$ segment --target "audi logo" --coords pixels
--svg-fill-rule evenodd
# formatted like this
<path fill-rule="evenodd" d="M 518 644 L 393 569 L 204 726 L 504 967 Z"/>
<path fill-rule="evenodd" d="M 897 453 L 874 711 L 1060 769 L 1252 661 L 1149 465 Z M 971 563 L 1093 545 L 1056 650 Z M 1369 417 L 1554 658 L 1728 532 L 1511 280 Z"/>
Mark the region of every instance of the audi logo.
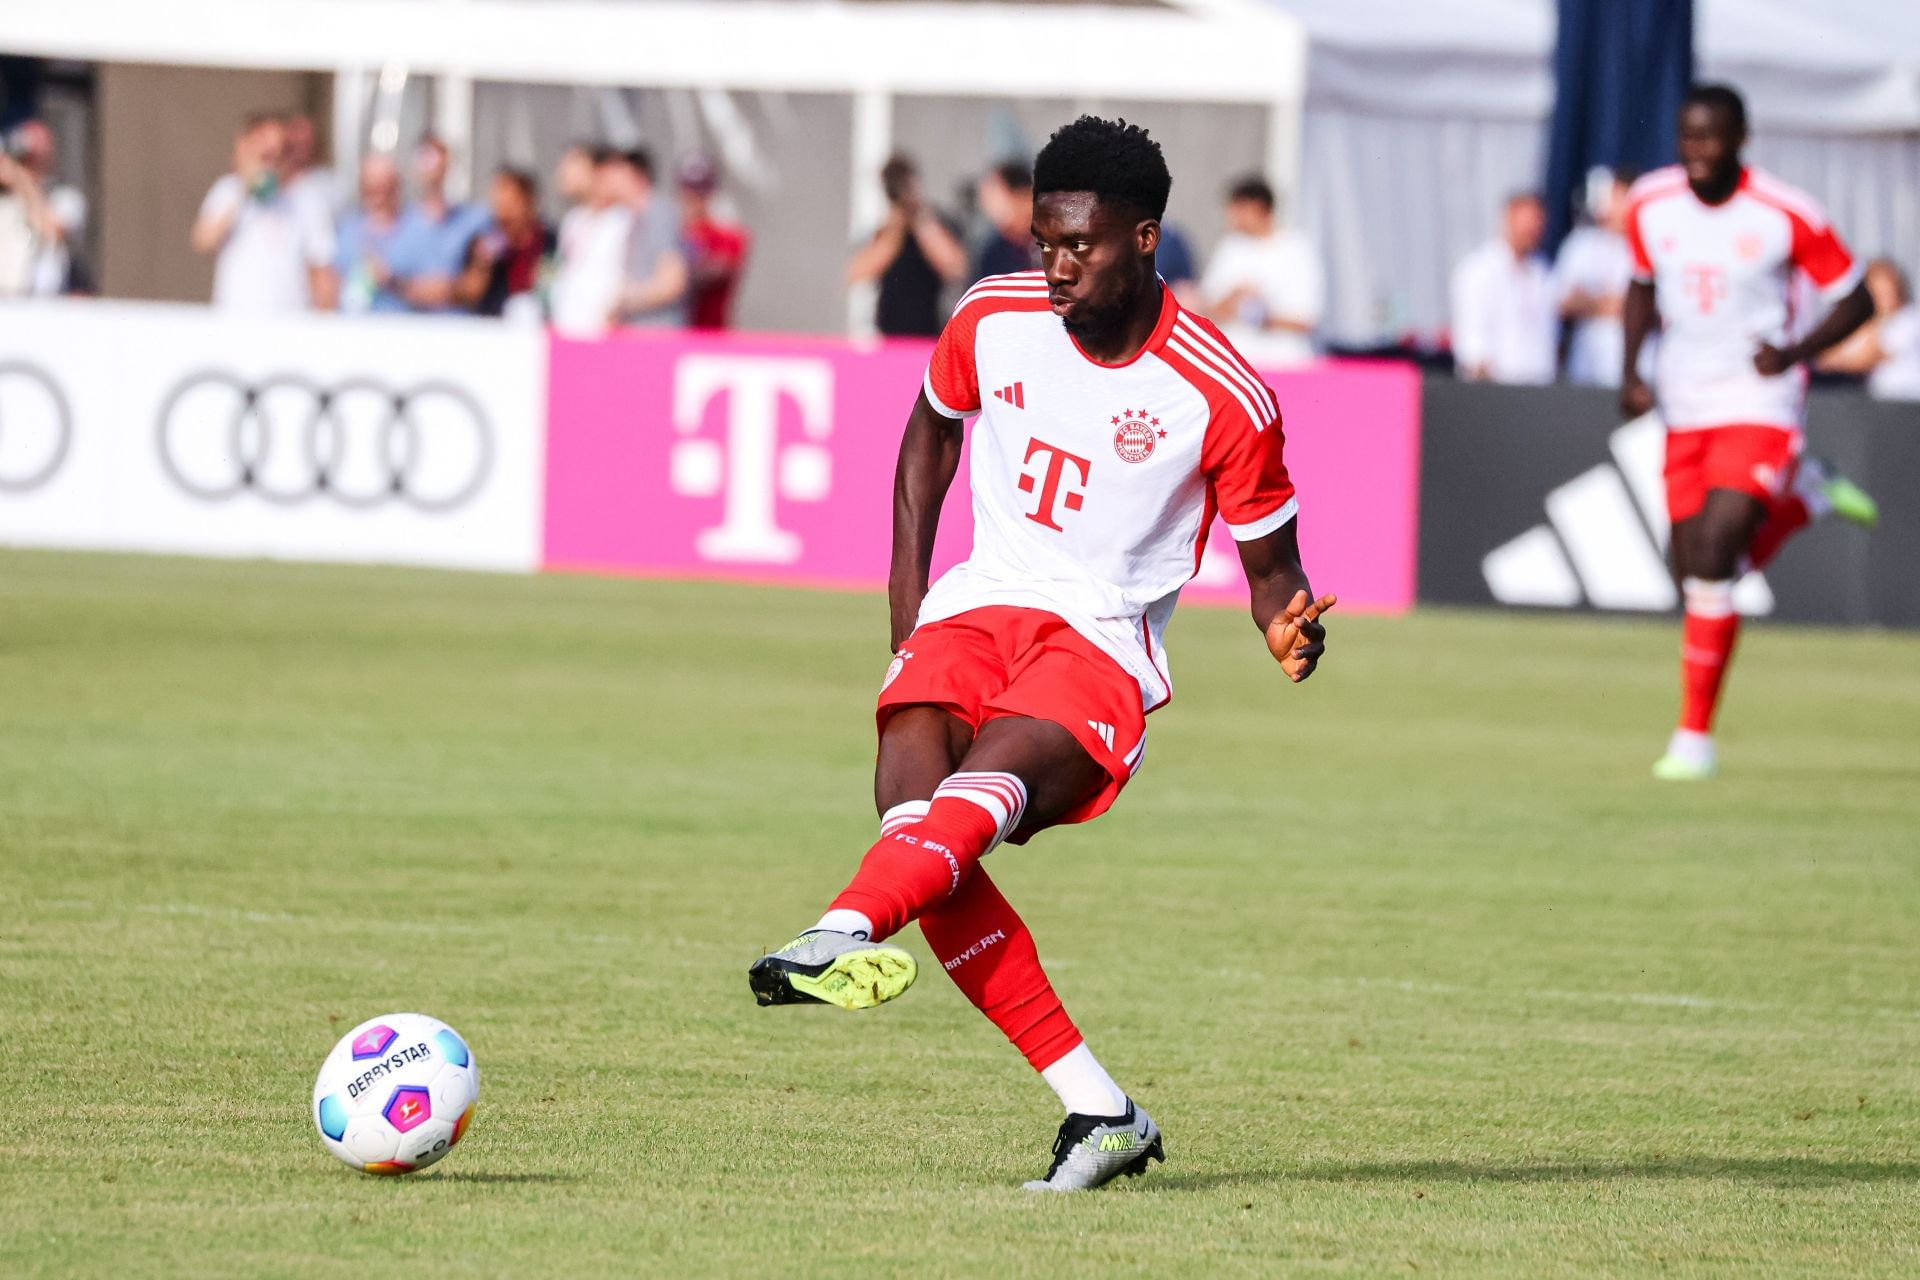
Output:
<path fill-rule="evenodd" d="M 352 508 L 371 508 L 394 500 L 431 513 L 451 510 L 470 500 L 486 482 L 493 458 L 492 430 L 481 404 L 465 390 L 444 382 L 426 382 L 398 391 L 371 377 L 353 377 L 326 385 L 292 373 L 251 381 L 229 373 L 209 371 L 188 376 L 169 393 L 159 410 L 158 444 L 162 468 L 183 491 L 206 501 L 224 501 L 248 490 L 271 502 L 289 505 L 323 497 Z"/>
<path fill-rule="evenodd" d="M 27 492 L 44 484 L 61 468 L 71 443 L 73 418 L 65 396 L 55 380 L 37 367 L 21 362 L 0 362 L 0 492 Z"/>

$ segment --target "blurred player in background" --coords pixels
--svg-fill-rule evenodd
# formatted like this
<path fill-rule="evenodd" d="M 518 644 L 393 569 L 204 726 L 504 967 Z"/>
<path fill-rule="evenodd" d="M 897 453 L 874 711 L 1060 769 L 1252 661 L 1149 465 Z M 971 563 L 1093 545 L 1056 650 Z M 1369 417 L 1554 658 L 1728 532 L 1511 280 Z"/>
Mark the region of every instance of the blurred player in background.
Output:
<path fill-rule="evenodd" d="M 1674 568 L 1685 606 L 1680 721 L 1653 773 L 1664 780 L 1704 779 L 1717 772 L 1712 720 L 1739 627 L 1732 594 L 1739 573 L 1766 565 L 1793 533 L 1830 511 L 1869 528 L 1878 518 L 1871 498 L 1801 450 L 1808 361 L 1845 338 L 1869 318 L 1874 308 L 1854 260 L 1811 197 L 1741 161 L 1747 130 L 1743 98 L 1725 85 L 1700 85 L 1685 97 L 1679 119 L 1680 164 L 1652 172 L 1632 187 L 1625 228 L 1636 272 L 1625 303 L 1622 412 L 1634 417 L 1655 408 L 1656 396 L 1637 372 L 1638 353 L 1657 320 L 1662 326 L 1656 402 L 1667 427 L 1666 481 Z M 1805 273 L 1829 311 L 1805 336 L 1794 342 L 1791 291 L 1795 272 Z"/>
<path fill-rule="evenodd" d="M 1068 1114 L 1056 1139 L 1052 1167 L 1029 1190 L 1087 1190 L 1162 1158 L 1160 1130 L 1095 1060 L 1047 979 L 1029 931 L 980 863 L 1003 840 L 1020 844 L 1051 825 L 1091 821 L 1110 806 L 1145 758 L 1145 716 L 1172 697 L 1161 641 L 1182 585 L 1192 577 L 1216 510 L 1237 538 L 1257 624 L 1289 679 L 1307 679 L 1325 648 L 1320 616 L 1334 597 L 1313 600 L 1300 557 L 1276 398 L 1210 323 L 1184 310 L 1155 274 L 1155 251 L 1171 181 L 1159 147 L 1141 128 L 1085 116 L 1055 133 L 1035 162 L 1033 228 L 1043 269 L 984 279 L 963 297 L 941 335 L 902 442 L 897 469 L 890 597 L 894 656 L 880 691 L 875 795 L 882 835 L 819 923 L 750 968 L 750 985 L 762 1005 L 817 1001 L 862 1009 L 902 995 L 917 974 L 911 954 L 882 942 L 916 918 L 941 965 L 1052 1086 Z M 963 418 L 977 414 L 969 452 L 976 537 L 970 558 L 927 587 L 938 516 L 963 448 Z"/>

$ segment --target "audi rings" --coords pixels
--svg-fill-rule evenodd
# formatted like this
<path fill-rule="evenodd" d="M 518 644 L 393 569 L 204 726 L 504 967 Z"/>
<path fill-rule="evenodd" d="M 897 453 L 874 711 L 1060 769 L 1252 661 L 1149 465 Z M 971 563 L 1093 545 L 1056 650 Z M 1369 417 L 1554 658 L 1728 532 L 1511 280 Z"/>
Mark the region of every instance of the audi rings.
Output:
<path fill-rule="evenodd" d="M 0 362 L 0 492 L 24 493 L 46 483 L 62 466 L 72 440 L 72 414 L 63 391 L 49 375 L 32 365 L 19 362 Z"/>
<path fill-rule="evenodd" d="M 251 381 L 229 373 L 206 371 L 187 377 L 168 394 L 160 409 L 157 435 L 161 464 L 180 489 L 207 501 L 222 501 L 248 490 L 271 502 L 289 505 L 324 496 L 350 508 L 372 508 L 395 499 L 427 512 L 451 511 L 469 500 L 485 485 L 493 460 L 492 430 L 481 404 L 465 390 L 444 382 L 425 382 L 399 392 L 372 378 L 356 377 L 325 385 L 291 373 Z"/>

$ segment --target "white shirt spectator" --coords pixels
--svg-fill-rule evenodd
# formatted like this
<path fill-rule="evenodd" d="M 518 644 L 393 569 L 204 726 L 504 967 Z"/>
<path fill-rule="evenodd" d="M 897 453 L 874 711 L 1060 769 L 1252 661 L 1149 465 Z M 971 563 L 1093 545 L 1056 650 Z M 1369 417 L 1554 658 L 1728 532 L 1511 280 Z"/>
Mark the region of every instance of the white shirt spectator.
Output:
<path fill-rule="evenodd" d="M 1452 343 L 1456 366 L 1464 378 L 1482 370 L 1488 380 L 1503 384 L 1534 385 L 1552 383 L 1556 370 L 1557 306 L 1549 269 L 1537 254 L 1519 260 L 1505 239 L 1495 237 L 1465 257 L 1455 268 L 1451 279 Z"/>
<path fill-rule="evenodd" d="M 335 175 L 332 170 L 318 166 L 302 170 L 286 183 L 286 191 L 290 199 L 308 216 L 330 228 L 335 226 L 340 203 Z"/>
<path fill-rule="evenodd" d="M 46 199 L 49 212 L 60 228 L 60 239 L 40 244 L 29 291 L 38 296 L 58 295 L 67 289 L 71 275 L 72 253 L 70 246 L 84 235 L 88 206 L 84 194 L 71 184 L 57 184 L 47 190 Z"/>
<path fill-rule="evenodd" d="M 1201 281 L 1200 292 L 1205 298 L 1216 299 L 1244 290 L 1237 312 L 1213 317 L 1242 356 L 1256 365 L 1294 365 L 1310 362 L 1316 354 L 1309 333 L 1265 327 L 1270 319 L 1280 317 L 1312 326 L 1317 324 L 1324 308 L 1324 270 L 1311 241 L 1294 229 L 1278 229 L 1264 237 L 1232 231 L 1218 243 Z"/>
<path fill-rule="evenodd" d="M 1910 303 L 1888 316 L 1879 325 L 1878 341 L 1884 355 L 1868 376 L 1868 391 L 1877 399 L 1920 400 L 1920 310 Z"/>
<path fill-rule="evenodd" d="M 334 250 L 331 226 L 316 219 L 282 189 L 263 199 L 251 194 L 238 174 L 227 174 L 215 182 L 202 203 L 202 218 L 234 211 L 232 224 L 216 258 L 212 303 L 218 308 L 251 312 L 287 312 L 307 309 L 312 303 L 309 270 L 329 264 Z"/>
<path fill-rule="evenodd" d="M 554 328 L 570 337 L 591 337 L 607 332 L 626 279 L 628 254 L 633 228 L 633 210 L 628 206 L 616 204 L 601 209 L 575 208 L 563 218 L 558 247 L 558 264 L 550 292 Z"/>
<path fill-rule="evenodd" d="M 1629 247 L 1621 234 L 1596 226 L 1583 226 L 1572 231 L 1563 243 L 1553 269 L 1556 304 L 1562 304 L 1577 292 L 1591 299 L 1622 298 L 1631 282 L 1633 266 Z M 1617 315 L 1595 315 L 1571 321 L 1566 370 L 1568 381 L 1579 385 L 1617 388 L 1621 381 L 1624 340 L 1622 317 Z M 1643 348 L 1642 363 L 1648 353 Z"/>

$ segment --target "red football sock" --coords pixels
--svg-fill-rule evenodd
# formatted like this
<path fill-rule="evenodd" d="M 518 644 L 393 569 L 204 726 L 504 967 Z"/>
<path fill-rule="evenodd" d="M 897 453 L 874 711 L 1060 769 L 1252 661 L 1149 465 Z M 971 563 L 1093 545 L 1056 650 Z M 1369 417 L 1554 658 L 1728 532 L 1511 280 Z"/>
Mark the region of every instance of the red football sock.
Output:
<path fill-rule="evenodd" d="M 889 830 L 870 848 L 852 882 L 833 901 L 830 909 L 859 911 L 873 922 L 872 938 L 877 941 L 892 935 L 931 906 L 956 893 L 976 863 L 1017 827 L 1026 803 L 1025 785 L 1013 774 L 976 772 L 953 774 L 937 788 L 924 818 Z"/>
<path fill-rule="evenodd" d="M 1682 583 L 1687 604 L 1683 627 L 1682 677 L 1682 698 L 1679 728 L 1701 733 L 1710 733 L 1725 674 L 1736 640 L 1741 620 L 1732 603 L 1732 582 L 1688 578 Z"/>
<path fill-rule="evenodd" d="M 919 921 L 929 946 L 966 997 L 1001 1030 L 1037 1071 L 1044 1071 L 1083 1041 L 1042 969 L 1033 939 L 1024 923 L 981 867 L 974 867 L 956 894 L 923 911 Z"/>
<path fill-rule="evenodd" d="M 1753 567 L 1759 569 L 1767 566 L 1791 537 L 1810 523 L 1812 515 L 1804 499 L 1790 492 L 1773 499 L 1764 520 L 1753 536 L 1748 549 L 1748 557 Z"/>

